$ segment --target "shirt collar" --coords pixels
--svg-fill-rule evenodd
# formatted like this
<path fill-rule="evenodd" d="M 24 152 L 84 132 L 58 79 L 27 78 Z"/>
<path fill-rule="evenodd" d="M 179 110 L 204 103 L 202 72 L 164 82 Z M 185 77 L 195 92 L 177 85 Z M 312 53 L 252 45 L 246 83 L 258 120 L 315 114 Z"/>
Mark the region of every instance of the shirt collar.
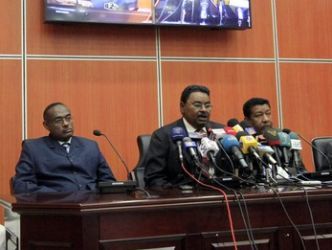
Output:
<path fill-rule="evenodd" d="M 198 129 L 194 128 L 183 116 L 183 121 L 186 129 L 188 132 L 189 133 L 197 132 L 196 130 Z M 206 130 L 207 132 L 206 127 L 204 127 L 200 130 L 206 132 Z"/>
<path fill-rule="evenodd" d="M 72 137 L 71 137 L 66 141 L 58 141 L 58 142 L 61 146 L 66 143 L 69 144 L 71 144 Z"/>

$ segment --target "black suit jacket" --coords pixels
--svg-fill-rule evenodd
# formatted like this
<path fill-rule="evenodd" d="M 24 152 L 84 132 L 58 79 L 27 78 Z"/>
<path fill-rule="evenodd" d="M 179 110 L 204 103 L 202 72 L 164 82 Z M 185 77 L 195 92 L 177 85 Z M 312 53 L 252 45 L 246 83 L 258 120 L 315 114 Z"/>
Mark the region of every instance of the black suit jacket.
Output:
<path fill-rule="evenodd" d="M 183 185 L 192 183 L 191 179 L 182 171 L 177 144 L 172 140 L 171 135 L 172 128 L 177 127 L 182 127 L 186 131 L 182 118 L 172 123 L 164 126 L 156 130 L 152 135 L 148 151 L 144 161 L 145 171 L 144 176 L 145 182 L 147 187 L 167 187 Z M 187 168 L 187 169 L 194 166 L 189 155 L 183 152 L 184 158 L 184 162 Z M 223 125 L 214 122 L 210 122 L 205 126 L 213 128 L 223 128 Z"/>

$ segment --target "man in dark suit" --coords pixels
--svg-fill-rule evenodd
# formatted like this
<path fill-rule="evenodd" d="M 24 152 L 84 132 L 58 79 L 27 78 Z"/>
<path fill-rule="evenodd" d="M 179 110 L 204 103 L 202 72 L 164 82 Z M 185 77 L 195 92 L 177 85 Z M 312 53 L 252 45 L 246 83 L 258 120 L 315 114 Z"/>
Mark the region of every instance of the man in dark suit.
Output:
<path fill-rule="evenodd" d="M 97 181 L 116 181 L 96 142 L 82 137 L 73 136 L 74 131 L 71 113 L 68 107 L 60 102 L 50 104 L 46 107 L 43 116 L 44 120 L 43 125 L 49 132 L 48 136 L 23 141 L 21 154 L 16 167 L 16 174 L 13 179 L 13 187 L 14 193 L 49 192 L 73 192 L 82 190 L 95 192 Z"/>
<path fill-rule="evenodd" d="M 145 168 L 145 182 L 147 187 L 162 187 L 162 188 L 183 186 L 192 184 L 192 181 L 181 168 L 181 166 L 177 144 L 172 140 L 171 133 L 173 127 L 182 127 L 189 137 L 197 132 L 194 131 L 207 132 L 206 127 L 215 128 L 222 128 L 223 125 L 210 121 L 210 115 L 212 108 L 209 89 L 203 86 L 195 85 L 190 85 L 183 90 L 180 101 L 180 109 L 182 116 L 182 118 L 172 123 L 157 129 L 152 135 L 148 151 L 144 162 Z M 184 162 L 187 168 L 193 172 L 194 172 L 194 165 L 189 156 L 184 151 Z"/>
<path fill-rule="evenodd" d="M 271 106 L 269 100 L 264 98 L 257 97 L 253 97 L 246 101 L 243 106 L 243 112 L 245 119 L 256 131 L 258 138 L 263 140 L 262 143 L 266 140 L 261 135 L 264 134 L 264 130 L 268 128 L 273 128 L 272 115 Z M 295 174 L 306 172 L 305 167 L 301 159 L 300 164 L 294 164 L 294 158 L 291 149 L 287 151 L 290 162 L 288 163 L 289 167 L 287 165 L 288 171 L 293 175 L 297 175 Z M 279 154 L 282 161 L 283 161 L 283 157 L 281 152 L 275 152 Z M 276 151 L 280 151 L 279 149 Z M 295 167 L 292 166 L 295 165 Z M 278 131 L 280 130 L 275 130 Z"/>

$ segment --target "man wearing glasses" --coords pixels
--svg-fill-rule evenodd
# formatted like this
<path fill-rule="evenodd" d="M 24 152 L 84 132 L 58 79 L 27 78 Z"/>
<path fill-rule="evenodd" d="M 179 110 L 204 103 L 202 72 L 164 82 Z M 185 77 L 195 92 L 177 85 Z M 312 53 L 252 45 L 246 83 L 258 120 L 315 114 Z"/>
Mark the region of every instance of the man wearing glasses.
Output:
<path fill-rule="evenodd" d="M 222 128 L 223 125 L 210 121 L 210 116 L 212 108 L 210 97 L 210 92 L 208 88 L 204 86 L 194 85 L 189 85 L 183 91 L 180 100 L 180 111 L 183 117 L 172 123 L 157 129 L 152 135 L 148 151 L 144 161 L 145 171 L 144 178 L 147 187 L 159 187 L 164 188 L 184 186 L 191 184 L 191 180 L 184 172 L 181 168 L 181 165 L 177 143 L 172 138 L 172 129 L 175 127 L 183 128 L 185 135 L 191 138 L 203 136 L 207 134 L 207 128 Z M 184 158 L 185 165 L 191 168 L 193 167 L 190 161 L 190 156 Z M 186 156 L 185 149 L 182 153 Z M 194 168 L 190 170 L 194 173 Z"/>
<path fill-rule="evenodd" d="M 62 103 L 57 102 L 49 105 L 45 108 L 43 115 L 43 126 L 49 131 L 49 135 L 40 138 L 27 140 L 23 141 L 21 154 L 16 167 L 16 174 L 13 179 L 13 187 L 14 193 L 49 192 L 73 192 L 82 190 L 87 191 L 95 191 L 97 182 L 102 181 L 115 181 L 113 174 L 105 159 L 100 151 L 96 142 L 85 138 L 74 136 L 73 120 L 69 108 Z"/>

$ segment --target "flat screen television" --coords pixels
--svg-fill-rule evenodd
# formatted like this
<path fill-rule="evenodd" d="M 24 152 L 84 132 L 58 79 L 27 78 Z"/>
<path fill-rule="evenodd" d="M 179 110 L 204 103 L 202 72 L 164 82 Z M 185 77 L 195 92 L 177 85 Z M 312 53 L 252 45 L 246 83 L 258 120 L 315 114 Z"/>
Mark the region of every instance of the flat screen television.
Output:
<path fill-rule="evenodd" d="M 244 29 L 251 28 L 251 5 L 250 0 L 45 0 L 45 21 L 50 22 L 76 22 L 99 23 L 126 24 L 156 25 L 161 26 L 203 26 L 219 28 L 238 29 Z"/>

